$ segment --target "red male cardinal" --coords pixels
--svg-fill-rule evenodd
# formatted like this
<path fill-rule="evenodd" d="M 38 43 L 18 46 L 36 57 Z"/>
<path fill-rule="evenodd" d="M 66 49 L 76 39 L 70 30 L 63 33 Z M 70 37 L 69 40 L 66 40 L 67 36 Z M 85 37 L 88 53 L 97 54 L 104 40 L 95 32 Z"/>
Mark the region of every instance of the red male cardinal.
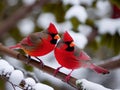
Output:
<path fill-rule="evenodd" d="M 81 67 L 89 68 L 97 72 L 98 73 L 106 74 L 110 72 L 109 71 L 101 67 L 95 65 L 90 61 L 91 59 L 86 53 L 75 45 L 73 40 L 72 38 L 67 31 L 63 34 L 63 35 L 61 39 L 58 43 L 56 47 L 55 48 L 54 53 L 56 58 L 58 62 L 61 66 L 57 68 L 55 72 L 54 71 L 54 75 L 56 75 L 60 68 L 64 67 L 69 69 L 73 69 L 72 70 L 65 79 L 66 83 L 70 78 L 70 76 L 73 70 Z"/>
<path fill-rule="evenodd" d="M 55 24 L 50 23 L 49 27 L 47 27 L 49 28 L 43 31 L 34 33 L 33 33 L 29 35 L 21 41 L 17 45 L 9 47 L 11 48 L 9 49 L 19 48 L 23 50 L 24 52 L 30 56 L 33 56 L 40 60 L 42 64 L 43 64 L 41 60 L 38 58 L 36 57 L 38 56 L 42 56 L 47 54 L 53 50 L 57 42 L 57 41 L 59 38 L 58 32 L 55 26 L 53 25 Z"/>

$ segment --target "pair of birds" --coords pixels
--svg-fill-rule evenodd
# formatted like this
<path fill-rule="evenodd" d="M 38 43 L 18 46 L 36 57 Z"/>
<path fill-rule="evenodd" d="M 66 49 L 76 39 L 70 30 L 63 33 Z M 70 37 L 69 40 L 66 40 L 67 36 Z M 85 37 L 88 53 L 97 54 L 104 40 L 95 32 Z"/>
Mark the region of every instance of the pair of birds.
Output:
<path fill-rule="evenodd" d="M 74 40 L 73 39 L 67 31 L 64 33 L 58 43 L 57 42 L 60 37 L 59 38 L 58 32 L 54 24 L 50 23 L 49 27 L 45 30 L 40 32 L 33 33 L 29 35 L 25 38 L 19 43 L 13 46 L 9 47 L 11 49 L 19 48 L 23 50 L 24 52 L 30 56 L 33 56 L 40 60 L 42 62 L 37 56 L 42 56 L 47 54 L 53 50 L 56 58 L 58 62 L 61 66 L 56 69 L 54 73 L 54 77 L 62 67 L 64 67 L 70 69 L 71 69 L 71 71 L 67 76 L 65 79 L 65 81 L 69 81 L 70 77 L 71 74 L 73 70 L 82 67 L 89 68 L 97 72 L 98 73 L 105 74 L 109 73 L 109 71 L 101 67 L 97 66 L 90 61 L 91 59 L 83 50 L 79 48 L 74 44 Z"/>

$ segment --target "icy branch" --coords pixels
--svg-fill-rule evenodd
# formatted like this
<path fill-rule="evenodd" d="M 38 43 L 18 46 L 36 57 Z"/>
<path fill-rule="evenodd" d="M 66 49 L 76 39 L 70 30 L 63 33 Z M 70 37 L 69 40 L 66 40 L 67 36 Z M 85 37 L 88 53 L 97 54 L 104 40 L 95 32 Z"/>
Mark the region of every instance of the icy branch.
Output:
<path fill-rule="evenodd" d="M 12 66 L 6 61 L 2 59 L 0 59 L 0 75 L 2 78 L 3 79 L 4 79 L 11 84 L 14 89 L 15 90 L 16 90 L 16 87 L 18 87 L 24 90 L 41 90 L 39 89 L 46 90 L 53 90 L 53 88 L 47 85 L 40 83 L 36 83 L 34 79 L 29 77 L 25 78 L 23 72 L 19 70 L 15 70 L 13 66 Z"/>
<path fill-rule="evenodd" d="M 76 85 L 78 86 L 79 90 L 111 90 L 113 89 L 109 89 L 102 86 L 102 85 L 91 82 L 85 79 L 81 79 L 76 81 Z"/>
<path fill-rule="evenodd" d="M 1 44 L 0 45 L 0 53 L 2 53 L 2 54 L 10 56 L 19 60 L 25 63 L 28 63 L 28 58 L 29 57 L 27 57 L 23 55 L 18 52 L 11 50 L 10 49 L 6 47 Z M 39 69 L 53 76 L 54 76 L 54 73 L 55 69 L 46 65 L 43 66 L 45 67 L 39 66 L 41 65 L 40 62 L 37 61 L 33 59 L 31 60 L 29 60 L 30 61 L 29 64 L 30 65 Z M 64 80 L 67 75 L 61 72 L 58 72 L 56 76 L 56 78 L 60 79 L 60 80 L 64 81 Z M 70 85 L 75 88 L 77 88 L 76 84 L 75 83 L 77 79 L 73 77 L 71 77 L 68 83 Z"/>
<path fill-rule="evenodd" d="M 11 50 L 10 49 L 6 47 L 1 44 L 0 45 L 0 53 L 2 53 L 2 54 L 10 56 L 15 58 L 25 63 L 27 63 L 28 62 L 28 58 L 27 57 L 23 55 L 18 52 Z M 120 67 L 120 55 L 116 56 L 112 58 L 111 58 L 106 62 L 102 63 L 104 64 L 99 64 L 99 66 L 101 66 L 107 69 L 111 70 L 112 68 L 112 70 Z M 41 67 L 39 62 L 33 59 L 34 60 L 29 60 L 30 61 L 29 64 L 30 65 L 39 69 L 53 76 L 55 76 L 53 74 L 55 70 L 55 69 L 46 65 L 45 64 L 43 68 Z M 76 81 L 77 79 L 73 77 L 72 76 L 68 82 L 69 85 L 77 89 L 79 88 L 76 86 Z M 64 81 L 64 80 L 67 75 L 61 72 L 57 72 L 59 73 L 56 75 L 56 79 L 57 78 L 61 80 Z M 79 90 L 81 90 L 80 88 Z"/>

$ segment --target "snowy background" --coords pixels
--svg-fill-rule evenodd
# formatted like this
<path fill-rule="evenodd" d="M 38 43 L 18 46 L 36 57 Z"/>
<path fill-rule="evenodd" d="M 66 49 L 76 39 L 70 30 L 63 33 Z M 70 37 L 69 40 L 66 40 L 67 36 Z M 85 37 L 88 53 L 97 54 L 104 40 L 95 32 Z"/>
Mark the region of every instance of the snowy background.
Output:
<path fill-rule="evenodd" d="M 41 31 L 41 29 L 46 29 L 48 26 L 50 22 L 54 23 L 57 28 L 58 29 L 60 34 L 61 34 L 66 31 L 68 31 L 73 38 L 77 46 L 83 49 L 93 58 L 93 62 L 98 63 L 102 60 L 106 59 L 119 54 L 120 52 L 120 48 L 117 49 L 119 51 L 116 51 L 117 45 L 116 42 L 118 45 L 119 48 L 120 40 L 120 14 L 116 12 L 114 12 L 113 6 L 118 6 L 108 0 L 61 0 L 59 1 L 51 1 L 53 2 L 47 5 L 39 12 L 39 9 L 34 9 L 37 11 L 34 11 L 29 15 L 18 22 L 16 23 L 16 27 L 14 27 L 18 29 L 11 29 L 12 33 L 11 35 L 7 35 L 11 32 L 8 32 L 8 34 L 6 34 L 6 38 L 2 41 L 6 46 L 10 46 L 15 44 L 19 42 L 22 38 L 32 33 L 37 31 Z M 82 68 L 75 70 L 72 74 L 72 76 L 77 78 L 80 79 L 84 78 L 88 80 L 93 82 L 98 83 L 108 88 L 115 89 L 120 89 L 120 84 L 119 86 L 120 80 L 120 76 L 119 78 L 120 73 L 120 69 L 112 70 L 110 74 L 106 75 L 99 75 L 91 70 Z M 42 82 L 49 85 L 55 89 L 56 90 L 62 90 L 60 89 L 69 90 L 74 90 L 71 87 L 59 80 L 33 67 L 33 71 L 38 79 Z M 46 65 L 56 68 L 60 66 L 55 59 L 54 56 L 53 52 L 50 53 L 44 56 L 40 57 Z M 32 4 L 37 1 L 35 0 L 6 0 L 8 7 L 12 7 L 16 6 L 20 1 L 22 5 L 26 5 L 27 6 Z M 9 62 L 9 63 L 15 67 L 20 68 L 24 68 L 25 66 L 20 62 L 10 57 L 6 56 L 3 57 Z M 93 30 L 97 28 L 98 33 L 95 37 L 94 41 L 90 43 L 88 37 L 93 31 Z M 60 71 L 67 74 L 71 71 L 69 69 L 64 68 Z M 106 36 L 106 38 L 105 35 L 107 35 L 111 37 L 116 37 L 116 35 L 118 36 L 117 41 L 117 42 L 115 40 L 117 39 L 113 39 L 115 41 L 112 41 L 112 39 Z M 116 47 L 114 46 L 108 47 L 110 46 L 106 43 L 108 39 L 110 45 L 114 44 L 115 42 Z M 9 88 L 9 84 L 6 84 L 6 90 L 13 90 L 11 87 L 11 89 Z M 14 34 L 19 33 L 20 36 L 15 37 Z M 120 12 L 120 8 L 117 8 L 118 12 Z M 101 42 L 106 44 L 101 44 Z M 48 8 L 52 8 L 53 9 L 48 9 Z M 58 12 L 57 10 L 58 7 Z M 14 31 L 17 30 L 19 31 Z M 18 90 L 20 89 L 15 89 Z"/>

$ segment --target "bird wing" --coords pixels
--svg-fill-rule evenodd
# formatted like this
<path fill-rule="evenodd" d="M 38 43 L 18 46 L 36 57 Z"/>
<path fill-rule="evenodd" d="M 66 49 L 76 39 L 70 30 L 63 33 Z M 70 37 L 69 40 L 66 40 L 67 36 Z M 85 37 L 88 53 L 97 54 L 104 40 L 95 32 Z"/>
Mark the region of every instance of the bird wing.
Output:
<path fill-rule="evenodd" d="M 81 49 L 79 47 L 75 46 L 74 52 L 74 56 L 75 56 L 77 60 L 82 61 L 88 61 L 92 59 L 86 54 L 88 53 L 86 53 Z"/>
<path fill-rule="evenodd" d="M 28 36 L 21 41 L 21 46 L 26 49 L 28 50 L 32 50 L 37 48 L 38 47 L 40 48 L 38 49 L 42 48 L 43 42 L 45 40 L 47 40 L 48 36 L 48 35 L 45 31 L 44 29 L 44 31 L 33 33 Z"/>
<path fill-rule="evenodd" d="M 20 42 L 22 44 L 20 45 L 25 45 L 32 46 L 33 44 L 30 39 L 30 35 L 25 38 Z"/>

